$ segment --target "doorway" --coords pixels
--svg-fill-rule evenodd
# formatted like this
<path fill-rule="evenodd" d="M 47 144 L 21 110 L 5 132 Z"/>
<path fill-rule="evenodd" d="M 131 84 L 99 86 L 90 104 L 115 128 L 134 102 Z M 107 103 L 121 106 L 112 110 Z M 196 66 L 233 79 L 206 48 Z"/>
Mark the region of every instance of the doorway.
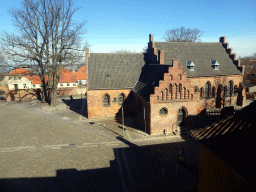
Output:
<path fill-rule="evenodd" d="M 177 116 L 177 126 L 179 126 L 183 124 L 185 119 L 186 119 L 187 115 L 187 111 L 185 107 L 181 107 L 178 111 Z"/>

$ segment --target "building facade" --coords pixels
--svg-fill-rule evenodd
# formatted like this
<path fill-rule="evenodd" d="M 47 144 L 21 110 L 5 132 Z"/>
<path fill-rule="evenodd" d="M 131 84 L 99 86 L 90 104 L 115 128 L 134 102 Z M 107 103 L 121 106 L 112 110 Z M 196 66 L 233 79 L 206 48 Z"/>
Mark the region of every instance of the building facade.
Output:
<path fill-rule="evenodd" d="M 240 61 L 236 59 L 236 54 L 233 54 L 231 49 L 225 41 L 225 37 L 220 37 L 220 42 L 212 43 L 170 42 L 153 42 L 153 37 L 150 33 L 147 53 L 135 54 L 91 54 L 88 60 L 88 77 L 89 85 L 87 98 L 88 104 L 88 118 L 116 117 L 120 115 L 121 106 L 124 106 L 125 115 L 133 115 L 140 121 L 142 125 L 146 124 L 148 134 L 161 134 L 165 132 L 174 130 L 186 120 L 188 116 L 197 115 L 207 108 L 222 108 L 227 106 L 242 105 L 245 94 L 243 83 L 244 66 L 240 66 Z"/>

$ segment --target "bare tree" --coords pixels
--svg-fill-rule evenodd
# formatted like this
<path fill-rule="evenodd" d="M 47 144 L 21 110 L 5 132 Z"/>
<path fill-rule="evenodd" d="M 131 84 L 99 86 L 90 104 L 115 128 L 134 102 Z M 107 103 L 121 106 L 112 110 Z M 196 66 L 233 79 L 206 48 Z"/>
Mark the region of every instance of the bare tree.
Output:
<path fill-rule="evenodd" d="M 8 55 L 10 60 L 16 64 L 20 65 L 33 67 L 38 75 L 40 76 L 42 84 L 42 100 L 47 101 L 47 89 L 50 88 L 51 96 L 51 106 L 57 106 L 56 97 L 56 93 L 58 84 L 63 66 L 77 62 L 82 58 L 83 50 L 81 44 L 81 35 L 85 33 L 84 27 L 86 22 L 78 23 L 74 22 L 74 15 L 79 8 L 73 8 L 72 0 L 23 0 L 21 9 L 12 9 L 10 13 L 13 18 L 17 32 L 13 34 L 5 32 L 2 35 L 2 46 L 6 55 Z"/>
<path fill-rule="evenodd" d="M 200 42 L 200 37 L 202 36 L 203 32 L 196 28 L 192 29 L 188 28 L 187 30 L 185 27 L 180 27 L 180 28 L 169 30 L 166 31 L 166 35 L 164 37 L 165 41 L 170 42 Z"/>
<path fill-rule="evenodd" d="M 2 50 L 0 53 L 0 81 L 4 80 L 3 79 L 5 75 L 6 76 L 8 72 L 8 66 L 5 59 L 4 55 L 2 54 Z"/>

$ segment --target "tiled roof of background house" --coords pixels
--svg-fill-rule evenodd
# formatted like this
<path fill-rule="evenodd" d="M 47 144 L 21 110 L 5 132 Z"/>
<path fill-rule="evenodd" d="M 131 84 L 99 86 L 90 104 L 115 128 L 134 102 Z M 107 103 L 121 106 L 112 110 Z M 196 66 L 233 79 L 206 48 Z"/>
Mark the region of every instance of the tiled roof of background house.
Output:
<path fill-rule="evenodd" d="M 71 72 L 66 68 L 64 68 L 61 70 L 61 74 L 67 73 L 68 74 Z"/>
<path fill-rule="evenodd" d="M 226 50 L 222 45 L 222 43 L 217 42 L 217 43 L 185 42 L 155 42 L 155 46 L 157 50 L 165 50 L 164 57 L 164 64 L 172 64 L 172 60 L 179 60 L 179 66 L 183 67 L 183 71 L 186 72 L 188 77 L 214 76 L 223 75 L 228 75 L 241 74 L 241 72 L 233 62 Z M 194 71 L 190 71 L 187 67 L 187 62 L 192 60 L 195 65 Z M 219 70 L 214 70 L 211 61 L 216 59 L 219 64 Z"/>
<path fill-rule="evenodd" d="M 87 79 L 86 67 L 84 66 L 82 67 L 81 67 L 79 71 L 74 73 L 69 71 L 67 68 L 63 68 L 61 72 L 61 77 L 59 83 L 74 83 L 78 81 L 79 80 L 83 80 Z M 8 74 L 8 76 L 15 75 L 19 75 L 23 76 L 29 80 L 33 84 L 41 84 L 41 80 L 39 76 L 31 76 L 32 72 L 25 68 L 17 68 L 19 69 L 15 69 Z M 45 77 L 46 81 L 48 81 L 48 76 Z"/>
<path fill-rule="evenodd" d="M 142 66 L 145 64 L 145 57 L 143 53 L 91 53 L 88 62 L 88 76 L 89 74 L 88 80 L 89 90 L 98 89 L 116 89 L 129 88 L 133 88 L 140 75 Z"/>
<path fill-rule="evenodd" d="M 32 74 L 32 72 L 26 68 L 19 68 L 15 69 L 8 74 L 8 76 L 19 75 L 23 76 L 27 75 Z"/>
<path fill-rule="evenodd" d="M 191 135 L 198 140 L 205 146 L 218 156 L 225 162 L 229 165 L 249 181 L 254 182 L 252 176 L 255 172 L 255 161 L 253 155 L 254 148 L 255 144 L 256 120 L 256 100 L 249 105 L 245 107 L 241 110 L 234 116 L 224 120 L 217 124 L 211 127 L 206 129 L 196 130 L 190 131 Z"/>
<path fill-rule="evenodd" d="M 41 84 L 41 80 L 39 76 L 27 76 L 26 78 L 30 81 L 31 81 L 32 84 Z"/>
<path fill-rule="evenodd" d="M 141 97 L 147 101 L 149 102 L 150 93 L 151 94 L 155 93 L 154 92 L 154 87 L 155 87 L 159 86 L 159 81 L 164 79 L 164 73 L 167 73 L 170 66 L 170 65 L 148 64 L 142 68 L 142 71 L 138 80 L 133 90 L 135 92 Z"/>
<path fill-rule="evenodd" d="M 63 73 L 60 78 L 59 83 L 73 83 L 77 82 L 77 78 L 76 75 L 71 73 L 72 74 L 67 74 L 63 75 Z"/>

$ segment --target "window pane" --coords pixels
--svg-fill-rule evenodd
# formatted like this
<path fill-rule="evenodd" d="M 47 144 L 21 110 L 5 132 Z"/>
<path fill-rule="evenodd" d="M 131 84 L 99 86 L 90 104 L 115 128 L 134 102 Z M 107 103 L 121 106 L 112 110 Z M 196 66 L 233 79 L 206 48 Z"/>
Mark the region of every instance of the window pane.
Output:
<path fill-rule="evenodd" d="M 207 82 L 205 85 L 205 97 L 209 97 L 209 84 Z"/>

